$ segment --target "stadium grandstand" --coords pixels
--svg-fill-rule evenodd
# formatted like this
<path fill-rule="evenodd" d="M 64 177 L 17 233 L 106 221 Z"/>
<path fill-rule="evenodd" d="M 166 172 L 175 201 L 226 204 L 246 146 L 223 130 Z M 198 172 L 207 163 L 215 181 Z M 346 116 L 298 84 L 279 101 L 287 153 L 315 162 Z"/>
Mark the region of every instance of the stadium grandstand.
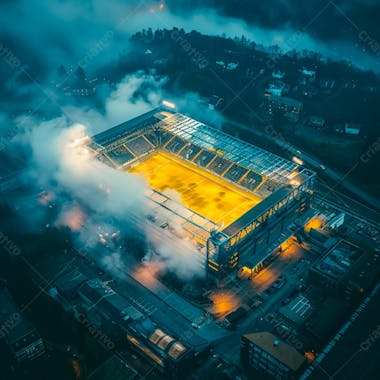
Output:
<path fill-rule="evenodd" d="M 114 167 L 143 177 L 152 190 L 148 196 L 152 203 L 152 212 L 147 219 L 175 232 L 180 229 L 193 239 L 200 254 L 206 257 L 206 269 L 211 273 L 224 272 L 239 265 L 258 266 L 271 252 L 271 248 L 275 242 L 273 235 L 280 237 L 284 234 L 284 230 L 308 209 L 311 201 L 315 173 L 301 166 L 179 113 L 164 107 L 160 107 L 94 136 L 89 146 L 99 160 Z"/>

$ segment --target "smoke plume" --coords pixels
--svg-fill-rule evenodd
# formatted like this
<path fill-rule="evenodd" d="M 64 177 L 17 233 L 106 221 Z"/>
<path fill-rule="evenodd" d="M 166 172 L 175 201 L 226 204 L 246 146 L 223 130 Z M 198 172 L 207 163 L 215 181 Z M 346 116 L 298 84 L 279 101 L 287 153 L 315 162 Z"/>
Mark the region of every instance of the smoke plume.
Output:
<path fill-rule="evenodd" d="M 78 249 L 90 250 L 102 244 L 102 261 L 106 268 L 120 274 L 121 261 L 127 266 L 129 252 L 125 251 L 119 235 L 127 234 L 136 231 L 142 236 L 150 252 L 144 260 L 159 263 L 160 269 L 176 272 L 180 277 L 190 278 L 204 274 L 205 262 L 203 255 L 198 251 L 192 241 L 185 237 L 182 231 L 176 230 L 174 236 L 170 231 L 164 230 L 147 220 L 147 216 L 152 210 L 152 204 L 146 195 L 149 191 L 147 184 L 139 176 L 109 167 L 95 158 L 86 146 L 94 132 L 106 128 L 151 109 L 158 104 L 163 94 L 161 88 L 166 79 L 158 79 L 138 73 L 125 78 L 116 88 L 105 101 L 105 114 L 72 106 L 65 111 L 70 113 L 70 118 L 91 125 L 91 129 L 82 124 L 73 123 L 64 116 L 47 121 L 30 120 L 22 139 L 31 148 L 31 161 L 29 169 L 29 179 L 39 189 L 43 189 L 45 195 L 41 201 L 52 201 L 57 209 L 55 226 L 68 228 L 73 231 L 75 241 Z M 145 90 L 144 95 L 133 98 L 143 85 Z"/>

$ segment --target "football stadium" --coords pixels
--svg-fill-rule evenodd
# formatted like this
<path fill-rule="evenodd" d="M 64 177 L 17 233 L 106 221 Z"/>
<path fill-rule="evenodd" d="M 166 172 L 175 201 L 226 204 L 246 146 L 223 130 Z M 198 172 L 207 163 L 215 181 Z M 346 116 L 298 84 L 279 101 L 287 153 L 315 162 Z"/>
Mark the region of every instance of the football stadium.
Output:
<path fill-rule="evenodd" d="M 152 214 L 146 216 L 148 221 L 164 229 L 183 233 L 193 241 L 197 252 L 203 257 L 207 272 L 216 274 L 225 273 L 236 267 L 258 268 L 263 261 L 289 237 L 287 232 L 288 226 L 302 223 L 302 214 L 310 208 L 313 191 L 315 173 L 293 162 L 280 157 L 175 111 L 172 107 L 162 106 L 94 136 L 89 146 L 98 159 L 116 169 L 135 174 L 143 178 L 151 190 L 147 196 L 152 205 Z"/>

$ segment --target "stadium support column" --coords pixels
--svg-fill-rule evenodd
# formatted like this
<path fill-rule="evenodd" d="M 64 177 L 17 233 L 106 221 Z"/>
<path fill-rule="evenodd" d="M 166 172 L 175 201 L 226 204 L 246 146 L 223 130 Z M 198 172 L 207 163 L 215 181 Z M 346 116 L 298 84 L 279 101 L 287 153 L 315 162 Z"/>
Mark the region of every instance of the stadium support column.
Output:
<path fill-rule="evenodd" d="M 209 274 L 220 275 L 222 270 L 223 263 L 222 261 L 225 256 L 223 253 L 224 251 L 224 244 L 228 238 L 226 235 L 220 232 L 217 233 L 213 231 L 207 241 L 207 273 Z"/>
<path fill-rule="evenodd" d="M 218 254 L 218 246 L 214 240 L 212 234 L 211 236 L 207 241 L 207 254 L 206 271 L 207 275 L 211 273 L 216 273 L 219 271 Z"/>

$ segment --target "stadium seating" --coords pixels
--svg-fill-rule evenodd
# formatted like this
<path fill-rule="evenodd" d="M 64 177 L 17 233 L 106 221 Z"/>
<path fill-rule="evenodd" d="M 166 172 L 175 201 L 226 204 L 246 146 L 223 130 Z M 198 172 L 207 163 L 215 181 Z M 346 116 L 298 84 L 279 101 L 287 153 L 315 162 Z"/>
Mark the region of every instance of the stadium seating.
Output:
<path fill-rule="evenodd" d="M 200 147 L 193 144 L 189 144 L 180 152 L 179 156 L 184 159 L 191 161 L 192 161 L 195 156 L 199 153 L 201 149 Z"/>
<path fill-rule="evenodd" d="M 186 142 L 182 139 L 176 136 L 171 140 L 169 141 L 165 147 L 165 149 L 175 154 L 176 153 L 182 148 L 185 146 Z"/>
<path fill-rule="evenodd" d="M 202 150 L 200 154 L 196 157 L 194 162 L 198 165 L 204 167 L 206 167 L 210 162 L 216 155 L 215 153 L 206 150 Z"/>
<path fill-rule="evenodd" d="M 243 179 L 240 184 L 242 186 L 252 191 L 262 182 L 263 178 L 258 174 L 252 171 L 250 171 Z"/>
<path fill-rule="evenodd" d="M 222 174 L 233 164 L 232 161 L 226 159 L 222 157 L 216 157 L 215 161 L 214 159 L 213 161 L 208 168 L 210 170 L 220 175 Z"/>
<path fill-rule="evenodd" d="M 104 163 L 110 166 L 114 166 L 114 164 L 106 155 L 102 154 L 97 156 L 97 159 L 103 163 Z"/>
<path fill-rule="evenodd" d="M 99 145 L 93 141 L 89 144 L 89 147 L 95 151 L 97 151 L 103 148 L 102 147 L 102 146 Z"/>
<path fill-rule="evenodd" d="M 268 196 L 281 187 L 282 187 L 282 185 L 276 182 L 267 179 L 257 191 L 257 194 L 263 198 Z"/>
<path fill-rule="evenodd" d="M 128 147 L 136 156 L 140 156 L 154 149 L 154 146 L 147 141 L 143 136 L 140 136 L 126 143 Z"/>
<path fill-rule="evenodd" d="M 161 142 L 161 146 L 163 146 L 172 138 L 173 138 L 174 135 L 168 132 L 162 131 L 161 130 L 160 136 Z"/>
<path fill-rule="evenodd" d="M 144 135 L 147 140 L 153 145 L 154 145 L 156 148 L 158 144 L 157 141 L 157 137 L 156 133 L 152 132 L 154 133 L 147 133 Z"/>
<path fill-rule="evenodd" d="M 224 176 L 225 178 L 230 180 L 231 181 L 237 183 L 243 176 L 243 175 L 247 173 L 248 169 L 236 164 L 234 164 L 226 173 Z"/>
<path fill-rule="evenodd" d="M 133 155 L 123 144 L 115 149 L 109 152 L 108 151 L 108 155 L 117 165 L 122 165 L 135 157 Z"/>

